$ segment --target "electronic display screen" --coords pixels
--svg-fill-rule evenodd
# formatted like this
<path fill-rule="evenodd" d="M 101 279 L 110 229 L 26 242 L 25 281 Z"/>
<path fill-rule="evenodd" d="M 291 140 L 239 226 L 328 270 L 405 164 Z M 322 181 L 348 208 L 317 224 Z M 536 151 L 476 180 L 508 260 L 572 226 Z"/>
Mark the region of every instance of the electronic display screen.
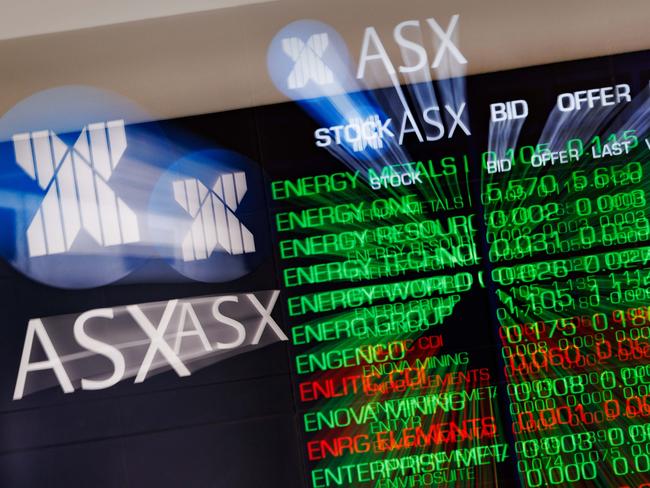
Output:
<path fill-rule="evenodd" d="M 0 284 L 5 319 L 0 358 L 1 486 L 29 486 L 405 487 L 508 487 L 589 486 L 642 488 L 650 485 L 650 234 L 647 178 L 650 173 L 650 53 L 639 52 L 327 96 L 279 104 L 142 124 L 88 114 L 76 127 L 20 126 L 18 115 L 0 120 L 2 173 L 0 216 L 4 230 Z M 294 68 L 288 84 L 327 81 L 329 71 L 317 68 L 308 76 Z M 285 46 L 298 64 L 304 46 Z M 318 59 L 320 38 L 307 45 Z"/>
<path fill-rule="evenodd" d="M 359 161 L 350 150 L 343 156 L 348 168 L 305 149 L 298 160 L 275 169 L 286 153 L 278 144 L 268 150 L 276 257 L 285 293 L 285 314 L 293 347 L 292 368 L 309 481 L 313 487 L 354 486 L 643 486 L 648 477 L 644 375 L 648 359 L 648 311 L 644 303 L 644 243 L 648 240 L 644 175 L 649 146 L 647 134 L 648 54 L 641 53 L 466 78 L 469 118 L 459 117 L 463 105 L 444 105 L 449 117 L 428 118 L 434 112 L 421 105 L 419 86 L 404 89 L 411 113 L 393 112 L 391 129 L 399 143 L 365 152 L 377 157 Z M 274 133 L 271 124 L 261 126 L 264 139 L 279 141 L 286 125 Z M 339 132 L 354 143 L 357 130 L 343 125 Z M 395 95 L 392 89 L 372 95 L 383 101 Z M 261 120 L 279 119 L 280 108 Z M 444 81 L 435 90 L 444 94 Z"/>

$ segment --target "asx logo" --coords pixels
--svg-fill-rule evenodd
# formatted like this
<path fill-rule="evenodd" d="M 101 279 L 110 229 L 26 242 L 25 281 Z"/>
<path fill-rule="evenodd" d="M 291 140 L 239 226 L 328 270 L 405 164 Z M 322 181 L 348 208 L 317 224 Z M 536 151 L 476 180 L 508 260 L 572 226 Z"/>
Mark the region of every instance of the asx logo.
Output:
<path fill-rule="evenodd" d="M 234 152 L 218 149 L 187 150 L 181 159 L 169 148 L 167 132 L 160 130 L 166 122 L 129 124 L 127 120 L 151 120 L 128 100 L 105 91 L 83 86 L 65 86 L 39 92 L 20 102 L 0 118 L 0 223 L 0 255 L 16 269 L 33 280 L 59 288 L 78 289 L 98 287 L 128 278 L 132 282 L 178 281 L 225 282 L 245 276 L 261 263 L 269 253 L 265 238 L 268 233 L 263 201 L 263 176 L 258 164 Z"/>
<path fill-rule="evenodd" d="M 180 206 L 192 216 L 193 222 L 182 243 L 182 256 L 184 261 L 204 260 L 210 256 L 218 245 L 226 252 L 233 255 L 255 252 L 254 236 L 249 229 L 240 222 L 235 213 L 247 190 L 246 176 L 244 172 L 220 175 L 210 190 L 197 179 L 188 179 L 173 181 L 173 187 L 174 197 Z"/>
<path fill-rule="evenodd" d="M 172 370 L 180 377 L 187 377 L 197 370 L 232 356 L 288 339 L 272 315 L 280 292 L 276 289 L 249 293 L 200 297 L 90 310 L 80 314 L 31 319 L 28 323 L 13 396 L 13 400 L 20 400 L 27 394 L 59 385 L 65 394 L 78 390 L 99 390 L 109 388 L 128 378 L 134 378 L 134 383 L 142 383 L 148 376 Z"/>
<path fill-rule="evenodd" d="M 73 147 L 68 147 L 51 129 L 14 135 L 13 140 L 17 164 L 46 192 L 41 204 L 27 230 L 28 256 L 33 257 L 61 253 L 69 251 L 82 228 L 101 246 L 109 246 L 140 241 L 140 234 L 136 215 L 110 187 L 108 181 L 126 149 L 127 145 L 123 119 L 106 122 L 94 123 L 84 127 Z"/>
<path fill-rule="evenodd" d="M 432 106 L 415 115 L 409 110 L 405 110 L 394 125 L 393 118 L 371 114 L 364 118 L 354 117 L 334 126 L 317 128 L 314 132 L 314 137 L 316 146 L 325 148 L 334 145 L 341 145 L 350 150 L 357 152 L 367 151 L 369 147 L 378 151 L 393 141 L 401 146 L 405 143 L 407 137 L 414 138 L 420 143 L 437 141 L 445 137 L 451 139 L 457 134 L 471 137 L 471 131 L 467 121 L 465 101 L 456 106 L 445 104 L 442 109 L 438 106 Z"/>
<path fill-rule="evenodd" d="M 364 29 L 358 60 L 355 67 L 345 42 L 337 31 L 325 23 L 311 20 L 300 20 L 286 26 L 272 39 L 267 56 L 267 63 L 270 75 L 277 88 L 291 98 L 310 98 L 333 95 L 345 91 L 354 91 L 360 88 L 354 81 L 366 79 L 369 69 L 392 75 L 398 73 L 413 73 L 441 67 L 446 60 L 457 65 L 468 64 L 467 59 L 457 45 L 456 31 L 460 18 L 457 14 L 452 16 L 445 28 L 433 16 L 422 21 L 415 19 L 401 22 L 393 28 L 391 41 L 382 39 L 375 27 L 369 26 Z M 391 43 L 401 51 L 402 59 L 391 59 L 386 48 Z M 435 52 L 426 48 L 427 44 L 435 46 Z"/>
<path fill-rule="evenodd" d="M 453 35 L 461 16 L 455 14 L 451 18 L 445 30 L 434 18 L 427 18 L 425 22 L 436 41 L 437 48 L 431 64 L 429 64 L 429 55 L 422 41 L 422 28 L 419 20 L 409 20 L 401 22 L 394 27 L 392 35 L 394 43 L 400 48 L 403 58 L 409 57 L 409 63 L 404 59 L 400 60 L 397 70 L 402 73 L 412 73 L 429 68 L 438 69 L 446 56 L 458 64 L 467 64 L 467 60 L 457 46 Z M 363 79 L 366 74 L 366 68 L 370 62 L 379 62 L 388 74 L 396 74 L 395 64 L 390 58 L 379 35 L 374 27 L 366 27 L 364 34 L 356 75 L 356 79 Z M 410 30 L 411 36 L 407 35 Z M 408 50 L 409 55 L 405 56 Z"/>
<path fill-rule="evenodd" d="M 26 235 L 30 257 L 45 256 L 69 251 L 81 229 L 85 230 L 99 246 L 105 247 L 140 241 L 140 231 L 137 215 L 111 188 L 108 182 L 127 147 L 127 143 L 123 119 L 90 124 L 84 127 L 73 146 L 69 147 L 51 130 L 13 135 L 13 141 L 17 164 L 47 193 L 29 226 Z M 247 190 L 246 173 L 240 172 L 220 175 L 210 190 L 196 178 L 173 181 L 173 192 L 175 200 L 194 220 L 182 243 L 182 258 L 186 261 L 207 259 L 218 246 L 224 251 L 233 255 L 255 252 L 254 238 L 250 230 L 239 221 L 235 213 Z"/>
<path fill-rule="evenodd" d="M 323 60 L 323 56 L 329 44 L 329 36 L 327 32 L 323 32 L 310 35 L 306 42 L 297 37 L 282 38 L 282 47 L 284 52 L 290 57 L 294 64 L 287 78 L 287 82 L 288 88 L 293 90 L 304 87 L 310 80 L 319 85 L 325 85 L 333 83 L 334 79 L 334 75 L 331 69 L 327 66 Z"/>

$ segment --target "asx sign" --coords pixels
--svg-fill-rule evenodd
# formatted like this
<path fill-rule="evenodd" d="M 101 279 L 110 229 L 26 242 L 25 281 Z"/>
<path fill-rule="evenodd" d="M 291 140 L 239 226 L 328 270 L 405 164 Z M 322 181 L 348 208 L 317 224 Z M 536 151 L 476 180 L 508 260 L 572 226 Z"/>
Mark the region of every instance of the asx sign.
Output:
<path fill-rule="evenodd" d="M 421 143 L 437 141 L 445 137 L 451 139 L 456 134 L 472 135 L 464 117 L 466 103 L 462 102 L 456 107 L 445 104 L 441 113 L 441 109 L 437 106 L 430 107 L 415 115 L 408 109 L 403 111 L 396 125 L 391 117 L 382 118 L 375 113 L 364 118 L 357 117 L 343 120 L 339 124 L 319 128 L 314 131 L 315 144 L 319 147 L 328 147 L 334 145 L 341 145 L 355 152 L 366 151 L 368 147 L 379 150 L 394 140 L 398 145 L 402 145 L 409 136 Z"/>
<path fill-rule="evenodd" d="M 166 153 L 164 136 L 153 127 L 127 123 L 124 117 L 142 118 L 131 114 L 123 99 L 113 100 L 102 91 L 83 87 L 64 87 L 39 93 L 16 106 L 0 119 L 0 209 L 0 226 L 8 230 L 0 240 L 0 252 L 17 269 L 32 279 L 60 288 L 87 288 L 105 285 L 124 278 L 153 258 L 159 268 L 171 268 L 184 277 L 205 282 L 229 281 L 249 273 L 262 259 L 259 243 L 264 237 L 263 192 L 262 172 L 255 163 L 237 154 L 223 150 L 190 151 L 181 159 Z M 121 112 L 123 117 L 99 118 Z"/>
<path fill-rule="evenodd" d="M 72 393 L 76 390 L 99 390 L 109 388 L 128 378 L 134 377 L 134 383 L 141 383 L 150 375 L 172 370 L 180 377 L 190 376 L 194 371 L 229 357 L 288 339 L 272 315 L 280 292 L 276 290 L 249 293 L 201 297 L 90 310 L 80 314 L 31 319 L 28 324 L 13 397 L 17 401 L 27 394 L 57 385 L 66 393 Z"/>
<path fill-rule="evenodd" d="M 391 38 L 381 36 L 374 26 L 364 28 L 357 60 L 353 62 L 344 40 L 332 27 L 318 21 L 304 20 L 289 24 L 276 35 L 269 48 L 267 59 L 269 72 L 276 86 L 292 99 L 300 100 L 302 105 L 318 122 L 319 128 L 314 131 L 315 145 L 341 155 L 340 149 L 357 158 L 366 156 L 372 158 L 408 141 L 423 143 L 453 138 L 457 134 L 471 136 L 467 106 L 460 96 L 450 96 L 450 93 L 464 93 L 460 84 L 457 90 L 447 89 L 441 91 L 442 99 L 436 97 L 429 70 L 443 69 L 443 78 L 453 78 L 453 73 L 462 74 L 468 61 L 458 46 L 459 15 L 453 15 L 446 23 L 434 18 L 406 20 L 394 25 Z M 428 82 L 413 88 L 418 107 L 412 109 L 403 93 L 398 74 L 407 75 L 409 81 Z M 363 90 L 377 77 L 390 79 L 392 90 L 389 86 L 380 98 L 385 102 L 383 107 L 373 95 Z M 401 55 L 389 55 L 397 50 Z"/>
<path fill-rule="evenodd" d="M 428 53 L 422 42 L 422 23 L 418 20 L 409 20 L 401 22 L 395 26 L 392 33 L 393 41 L 402 51 L 403 58 L 399 64 L 397 70 L 402 73 L 411 73 L 420 71 L 428 68 L 435 69 L 439 67 L 446 55 L 451 61 L 461 64 L 467 64 L 467 60 L 457 46 L 453 36 L 460 17 L 458 14 L 452 16 L 446 28 L 442 28 L 434 18 L 427 18 L 424 23 L 437 40 L 437 48 L 430 65 Z M 374 27 L 367 27 L 365 30 L 356 75 L 356 79 L 363 79 L 366 74 L 366 69 L 369 63 L 379 63 L 388 74 L 396 74 L 395 65 L 388 55 L 381 39 Z M 404 58 L 409 58 L 408 62 Z"/>
<path fill-rule="evenodd" d="M 342 91 L 353 91 L 360 88 L 354 81 L 367 79 L 369 69 L 377 69 L 389 75 L 400 73 L 414 73 L 430 69 L 437 69 L 446 62 L 464 65 L 469 63 L 457 45 L 457 32 L 460 16 L 456 14 L 445 25 L 432 17 L 422 20 L 406 20 L 395 25 L 390 39 L 382 39 L 375 27 L 369 26 L 364 29 L 356 67 L 349 54 L 347 45 L 338 32 L 325 23 L 312 20 L 300 20 L 287 25 L 273 39 L 269 47 L 267 58 L 268 69 L 276 87 L 291 98 L 312 98 L 320 96 L 329 96 Z M 386 48 L 390 44 L 400 49 L 402 59 L 391 59 Z M 434 48 L 427 49 L 427 43 Z"/>

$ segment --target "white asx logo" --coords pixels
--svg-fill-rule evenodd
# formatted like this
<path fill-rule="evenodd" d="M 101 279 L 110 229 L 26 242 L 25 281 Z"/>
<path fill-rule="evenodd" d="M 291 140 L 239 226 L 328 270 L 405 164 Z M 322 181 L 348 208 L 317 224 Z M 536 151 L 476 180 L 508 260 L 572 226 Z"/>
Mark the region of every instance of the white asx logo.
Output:
<path fill-rule="evenodd" d="M 200 369 L 232 356 L 288 339 L 272 315 L 280 293 L 278 289 L 229 295 L 215 295 L 90 310 L 83 313 L 63 316 L 31 319 L 28 324 L 13 399 L 20 400 L 27 394 L 58 384 L 66 394 L 79 390 L 99 390 L 109 388 L 127 378 L 134 378 L 134 383 L 141 383 L 150 375 L 173 370 L 181 377 L 186 377 Z"/>
<path fill-rule="evenodd" d="M 63 253 L 70 250 L 81 228 L 85 229 L 100 246 L 109 246 L 139 241 L 138 221 L 135 214 L 109 187 L 108 182 L 126 149 L 127 145 L 123 119 L 90 124 L 84 127 L 73 147 L 69 148 L 53 131 L 47 130 L 17 134 L 12 136 L 17 164 L 47 192 L 27 231 L 28 250 L 31 257 Z"/>
<path fill-rule="evenodd" d="M 305 44 L 299 37 L 282 38 L 282 46 L 283 50 L 295 63 L 288 77 L 287 81 L 289 89 L 297 89 L 302 88 L 311 80 L 319 85 L 325 85 L 333 83 L 334 79 L 332 70 L 323 62 L 322 58 L 329 44 L 329 38 L 328 34 L 323 32 L 311 35 Z"/>
<path fill-rule="evenodd" d="M 173 182 L 174 197 L 177 203 L 194 218 L 192 225 L 182 242 L 182 255 L 184 261 L 191 261 L 208 259 L 218 245 L 231 255 L 237 255 L 255 252 L 254 235 L 240 222 L 235 213 L 247 190 L 246 176 L 244 172 L 220 175 L 210 190 L 203 183 L 196 179 L 177 180 Z"/>

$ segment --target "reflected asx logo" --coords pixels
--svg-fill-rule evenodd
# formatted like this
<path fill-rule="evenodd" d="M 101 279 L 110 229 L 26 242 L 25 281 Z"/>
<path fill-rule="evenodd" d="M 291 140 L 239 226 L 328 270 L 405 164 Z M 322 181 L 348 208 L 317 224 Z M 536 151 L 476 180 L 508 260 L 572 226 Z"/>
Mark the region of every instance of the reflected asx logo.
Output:
<path fill-rule="evenodd" d="M 247 190 L 246 176 L 244 172 L 238 172 L 231 174 L 226 174 L 217 178 L 215 183 L 210 190 L 197 179 L 188 179 L 173 181 L 174 199 L 193 217 L 193 222 L 182 243 L 182 256 L 184 261 L 203 260 L 209 258 L 218 245 L 229 254 L 234 255 L 255 252 L 254 238 L 250 230 L 239 221 L 235 213 Z"/>
<path fill-rule="evenodd" d="M 151 252 L 143 217 L 156 175 L 151 170 L 161 156 L 160 145 L 138 143 L 145 138 L 151 142 L 160 134 L 153 125 L 146 126 L 128 125 L 129 121 L 150 119 L 148 115 L 127 99 L 118 95 L 91 87 L 71 85 L 41 91 L 21 101 L 0 117 L 0 226 L 0 255 L 19 271 L 33 280 L 60 288 L 88 288 L 102 286 L 124 278 L 149 258 Z"/>
<path fill-rule="evenodd" d="M 78 390 L 99 390 L 109 388 L 128 378 L 134 378 L 134 383 L 140 383 L 153 374 L 174 370 L 178 376 L 185 377 L 202 368 L 232 356 L 288 339 L 272 315 L 280 293 L 277 289 L 248 293 L 199 297 L 91 310 L 79 314 L 31 319 L 28 324 L 13 397 L 16 401 L 31 393 L 58 385 L 66 394 Z"/>
<path fill-rule="evenodd" d="M 336 30 L 324 23 L 312 20 L 300 20 L 285 26 L 272 40 L 267 53 L 267 66 L 271 77 L 277 88 L 290 98 L 295 99 L 311 98 L 335 95 L 346 89 L 353 89 L 352 79 L 346 78 L 346 73 L 351 73 L 351 65 L 346 44 Z"/>
<path fill-rule="evenodd" d="M 291 37 L 282 39 L 282 43 L 283 51 L 291 58 L 294 63 L 293 67 L 288 76 L 287 81 L 288 88 L 293 90 L 304 87 L 310 81 L 322 86 L 334 82 L 334 76 L 332 70 L 324 63 L 323 56 L 329 44 L 329 36 L 327 32 L 321 32 L 310 36 L 306 43 L 297 37 Z"/>
<path fill-rule="evenodd" d="M 460 16 L 456 14 L 451 17 L 445 29 L 435 18 L 404 20 L 393 27 L 391 41 L 382 38 L 375 27 L 369 25 L 364 29 L 357 64 L 353 65 L 346 43 L 336 30 L 323 22 L 312 20 L 300 20 L 291 23 L 278 32 L 271 42 L 267 54 L 267 64 L 270 76 L 278 89 L 291 99 L 302 99 L 333 96 L 362 89 L 358 81 L 374 75 L 389 75 L 393 77 L 398 73 L 416 73 L 431 69 L 448 68 L 451 62 L 455 66 L 468 64 L 467 59 L 458 47 L 457 32 Z M 389 56 L 387 47 L 392 43 L 402 57 L 398 60 Z M 435 52 L 427 48 L 427 44 L 435 47 Z"/>
<path fill-rule="evenodd" d="M 375 114 L 366 115 L 369 109 L 358 110 L 352 117 L 342 117 L 341 123 L 327 127 L 322 127 L 315 130 L 314 135 L 316 147 L 328 147 L 334 145 L 341 145 L 356 152 L 363 151 L 367 148 L 381 149 L 393 139 L 396 139 L 397 144 L 402 145 L 408 136 L 417 138 L 418 142 L 435 142 L 446 136 L 450 140 L 457 133 L 471 136 L 471 131 L 467 122 L 466 103 L 462 102 L 457 107 L 447 104 L 443 106 L 444 111 L 437 106 L 429 107 L 416 116 L 409 110 L 404 110 L 394 126 L 392 118 Z"/>
<path fill-rule="evenodd" d="M 137 242 L 140 237 L 136 215 L 110 187 L 108 181 L 126 149 L 127 145 L 123 119 L 104 123 L 95 123 L 85 126 L 71 149 L 51 130 L 17 134 L 13 136 L 16 162 L 46 193 L 42 202 L 27 230 L 28 253 L 31 257 L 62 253 L 70 250 L 81 228 L 85 229 L 99 246 L 107 246 Z"/>
<path fill-rule="evenodd" d="M 68 86 L 40 92 L 21 102 L 0 118 L 0 255 L 28 278 L 56 287 L 76 289 L 103 286 L 131 275 L 132 282 L 179 281 L 227 282 L 246 275 L 261 263 L 269 251 L 265 237 L 268 233 L 261 170 L 257 164 L 235 153 L 218 150 L 188 151 L 182 159 L 171 150 L 157 124 L 128 123 L 151 118 L 123 97 L 90 87 Z"/>
<path fill-rule="evenodd" d="M 264 197 L 262 173 L 255 163 L 235 153 L 224 150 L 204 150 L 191 153 L 176 161 L 165 170 L 152 192 L 148 212 L 148 227 L 159 254 L 165 256 L 170 266 L 183 275 L 193 280 L 208 282 L 224 282 L 239 278 L 249 273 L 263 260 L 268 240 L 268 229 Z"/>

